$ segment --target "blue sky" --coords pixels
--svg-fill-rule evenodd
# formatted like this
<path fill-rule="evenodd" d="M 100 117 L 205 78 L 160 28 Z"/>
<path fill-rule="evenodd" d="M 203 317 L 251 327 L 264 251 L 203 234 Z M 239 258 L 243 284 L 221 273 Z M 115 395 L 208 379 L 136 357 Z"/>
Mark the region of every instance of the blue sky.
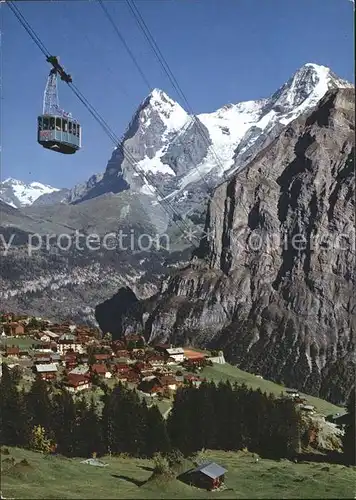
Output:
<path fill-rule="evenodd" d="M 342 78 L 354 81 L 353 28 L 353 5 L 350 0 L 135 0 L 139 9 L 195 113 L 212 111 L 228 103 L 267 97 L 280 86 L 304 63 L 313 62 L 328 66 Z M 84 182 L 91 174 L 103 171 L 114 147 L 112 143 L 81 103 L 63 83 L 59 88 L 60 105 L 80 120 L 83 128 L 83 149 L 74 155 L 66 156 L 44 150 L 36 141 L 36 119 L 42 108 L 42 99 L 49 68 L 42 54 L 9 9 L 2 3 L 1 12 L 3 29 L 2 44 L 3 86 L 2 119 L 2 180 L 10 176 L 27 182 L 38 181 L 58 187 L 70 187 L 79 182 Z M 138 105 L 150 92 L 96 1 L 29 1 L 15 3 L 51 53 L 57 55 L 79 89 L 107 121 L 116 135 L 121 136 Z M 105 3 L 152 86 L 162 88 L 174 99 L 179 99 L 134 20 L 124 0 L 112 0 Z"/>

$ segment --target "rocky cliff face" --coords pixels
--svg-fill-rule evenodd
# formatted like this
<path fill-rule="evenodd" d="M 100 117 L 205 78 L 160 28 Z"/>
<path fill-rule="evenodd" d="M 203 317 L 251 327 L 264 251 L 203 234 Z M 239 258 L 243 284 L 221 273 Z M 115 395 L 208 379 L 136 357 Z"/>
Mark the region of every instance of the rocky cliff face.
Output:
<path fill-rule="evenodd" d="M 198 344 L 222 347 L 230 360 L 243 368 L 314 394 L 319 394 L 339 402 L 345 401 L 355 381 L 355 238 L 354 91 L 350 89 L 329 91 L 310 114 L 296 119 L 244 169 L 218 187 L 210 203 L 205 229 L 207 235 L 190 265 L 176 273 L 162 288 L 161 294 L 140 307 L 143 312 L 137 323 L 137 304 L 131 323 L 128 314 L 124 322 L 127 329 L 140 323 L 148 338 L 170 339 L 175 342 L 193 341 Z"/>

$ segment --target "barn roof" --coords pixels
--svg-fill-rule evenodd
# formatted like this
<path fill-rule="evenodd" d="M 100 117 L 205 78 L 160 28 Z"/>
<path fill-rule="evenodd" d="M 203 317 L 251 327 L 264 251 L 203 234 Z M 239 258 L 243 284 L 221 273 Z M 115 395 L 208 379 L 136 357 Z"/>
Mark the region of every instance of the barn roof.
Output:
<path fill-rule="evenodd" d="M 50 338 L 57 339 L 59 336 L 60 335 L 56 333 L 49 330 L 45 330 L 41 332 L 44 335 L 46 335 L 50 337 Z"/>
<path fill-rule="evenodd" d="M 83 375 L 88 373 L 89 371 L 89 367 L 84 365 L 79 365 L 69 372 L 69 375 Z"/>
<path fill-rule="evenodd" d="M 92 367 L 92 371 L 97 373 L 100 374 L 104 374 L 108 372 L 108 370 L 106 366 L 102 364 L 93 364 Z"/>
<path fill-rule="evenodd" d="M 176 347 L 178 348 L 167 348 L 166 350 L 169 355 L 179 355 L 184 354 L 184 349 L 180 347 Z"/>
<path fill-rule="evenodd" d="M 40 364 L 36 365 L 36 368 L 37 372 L 41 373 L 52 372 L 57 372 L 57 365 L 53 363 L 49 364 Z"/>
<path fill-rule="evenodd" d="M 205 463 L 201 465 L 192 471 L 193 472 L 200 472 L 209 477 L 213 479 L 215 479 L 221 476 L 227 472 L 227 470 L 219 465 L 213 462 L 208 462 L 210 463 Z"/>

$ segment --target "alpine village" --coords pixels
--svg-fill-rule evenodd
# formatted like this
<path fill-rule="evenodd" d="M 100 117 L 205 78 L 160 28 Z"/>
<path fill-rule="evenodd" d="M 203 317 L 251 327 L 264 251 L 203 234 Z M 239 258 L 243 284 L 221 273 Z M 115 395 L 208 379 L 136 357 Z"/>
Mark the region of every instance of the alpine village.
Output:
<path fill-rule="evenodd" d="M 229 492 L 229 478 L 235 471 L 229 469 L 228 452 L 235 452 L 245 467 L 257 466 L 260 461 L 282 460 L 296 467 L 309 461 L 330 462 L 341 468 L 352 464 L 354 449 L 354 405 L 342 409 L 295 390 L 263 380 L 262 376 L 245 373 L 226 362 L 222 351 L 209 351 L 164 344 L 148 344 L 142 335 L 128 335 L 114 342 L 110 333 L 104 335 L 96 328 L 68 323 L 57 324 L 42 318 L 23 316 L 4 311 L 0 316 L 1 348 L 1 412 L 2 416 L 1 439 L 3 459 L 2 466 L 24 472 L 32 466 L 26 457 L 16 463 L 7 446 L 30 450 L 49 457 L 82 457 L 81 463 L 104 468 L 115 457 L 134 457 L 153 462 L 152 477 L 167 477 L 203 491 Z"/>

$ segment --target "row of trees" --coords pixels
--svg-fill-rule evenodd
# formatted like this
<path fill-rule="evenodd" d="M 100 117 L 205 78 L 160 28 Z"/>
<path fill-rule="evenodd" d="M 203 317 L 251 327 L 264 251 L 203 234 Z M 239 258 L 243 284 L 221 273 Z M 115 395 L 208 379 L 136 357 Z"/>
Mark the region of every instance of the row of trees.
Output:
<path fill-rule="evenodd" d="M 80 456 L 87 457 L 95 452 L 100 455 L 106 453 L 126 453 L 136 456 L 152 457 L 156 452 L 168 452 L 170 448 L 165 423 L 157 407 L 148 408 L 146 404 L 140 400 L 136 392 L 130 390 L 120 384 L 113 391 L 107 390 L 100 405 L 103 409 L 98 412 L 98 405 L 92 398 L 89 402 L 85 397 L 75 398 L 65 389 L 54 389 L 40 378 L 36 379 L 28 392 L 18 390 L 16 382 L 7 366 L 3 364 L 3 371 L 0 385 L 1 395 L 0 407 L 2 422 L 0 430 L 0 444 L 4 445 L 34 448 L 33 443 L 43 440 L 46 449 L 50 440 L 53 449 L 66 456 Z"/>
<path fill-rule="evenodd" d="M 168 431 L 173 447 L 178 448 L 186 454 L 189 454 L 203 448 L 229 450 L 236 450 L 246 448 L 261 455 L 272 457 L 289 457 L 298 451 L 301 430 L 299 417 L 292 402 L 288 400 L 280 400 L 271 395 L 267 395 L 258 390 L 253 390 L 244 385 L 236 385 L 232 387 L 230 383 L 221 383 L 217 386 L 213 382 L 202 384 L 198 390 L 191 387 L 184 388 L 177 394 L 168 422 Z"/>
<path fill-rule="evenodd" d="M 84 398 L 75 398 L 65 389 L 55 389 L 40 379 L 36 379 L 28 392 L 20 392 L 9 369 L 3 363 L 3 375 L 1 381 L 1 407 L 2 425 L 0 429 L 0 443 L 11 446 L 34 447 L 33 443 L 44 442 L 48 448 L 48 441 L 56 445 L 57 452 L 64 455 L 89 457 L 95 451 L 98 455 L 110 453 L 125 453 L 139 457 L 152 457 L 156 452 L 167 453 L 173 450 L 179 450 L 187 456 L 203 448 L 233 450 L 246 448 L 263 456 L 273 458 L 291 457 L 298 451 L 303 437 L 300 420 L 292 401 L 278 399 L 271 395 L 249 389 L 244 385 L 218 384 L 205 382 L 197 389 L 189 385 L 178 390 L 168 420 L 164 420 L 156 406 L 148 407 L 139 397 L 137 393 L 119 383 L 113 390 L 106 389 L 99 406 L 92 400 L 88 401 Z M 345 455 L 350 464 L 355 458 L 355 422 L 351 417 L 345 440 Z"/>
<path fill-rule="evenodd" d="M 345 459 L 346 463 L 352 465 L 356 465 L 356 405 L 355 388 L 351 394 L 348 403 L 347 407 L 348 411 L 348 419 L 346 425 L 345 432 L 343 438 L 343 446 Z"/>

